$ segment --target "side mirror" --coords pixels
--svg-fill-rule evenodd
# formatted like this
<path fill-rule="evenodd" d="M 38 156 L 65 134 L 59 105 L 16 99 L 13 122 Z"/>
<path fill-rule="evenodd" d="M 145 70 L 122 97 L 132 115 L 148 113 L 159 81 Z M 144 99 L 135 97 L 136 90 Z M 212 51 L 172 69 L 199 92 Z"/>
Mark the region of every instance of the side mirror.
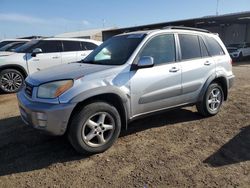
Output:
<path fill-rule="evenodd" d="M 154 61 L 153 57 L 149 56 L 144 56 L 140 58 L 137 65 L 137 68 L 149 68 L 154 66 Z"/>
<path fill-rule="evenodd" d="M 40 48 L 36 48 L 32 51 L 31 55 L 32 57 L 36 57 L 37 54 L 42 53 L 42 49 Z"/>

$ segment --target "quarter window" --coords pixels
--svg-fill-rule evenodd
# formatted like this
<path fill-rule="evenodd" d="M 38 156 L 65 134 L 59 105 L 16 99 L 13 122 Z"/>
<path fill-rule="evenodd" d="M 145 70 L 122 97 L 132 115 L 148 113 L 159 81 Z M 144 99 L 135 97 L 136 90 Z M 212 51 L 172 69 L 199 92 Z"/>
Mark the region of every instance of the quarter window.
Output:
<path fill-rule="evenodd" d="M 153 57 L 155 66 L 156 65 L 171 62 L 175 62 L 176 58 L 175 53 L 175 44 L 174 35 L 172 34 L 165 34 L 167 35 L 162 35 L 154 37 L 153 39 L 148 42 L 140 54 L 140 57 L 146 56 L 150 56 Z"/>
<path fill-rule="evenodd" d="M 225 53 L 219 43 L 212 37 L 205 36 L 205 39 L 206 45 L 208 49 L 208 51 L 211 56 L 224 55 Z"/>
<path fill-rule="evenodd" d="M 179 34 L 179 39 L 180 43 L 181 53 L 182 60 L 186 60 L 190 59 L 201 58 L 201 53 L 200 46 L 198 38 L 198 36 L 194 35 L 183 34 Z"/>
<path fill-rule="evenodd" d="M 94 50 L 97 46 L 98 45 L 88 42 L 81 42 L 82 48 L 82 50 Z"/>

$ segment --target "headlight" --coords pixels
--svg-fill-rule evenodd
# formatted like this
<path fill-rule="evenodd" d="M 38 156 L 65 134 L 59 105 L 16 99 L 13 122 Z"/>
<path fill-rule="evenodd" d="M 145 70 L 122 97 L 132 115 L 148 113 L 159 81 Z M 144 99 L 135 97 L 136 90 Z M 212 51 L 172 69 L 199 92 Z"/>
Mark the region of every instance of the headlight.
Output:
<path fill-rule="evenodd" d="M 73 80 L 63 80 L 61 81 L 57 81 L 44 84 L 39 86 L 37 96 L 39 98 L 48 98 L 50 99 L 55 98 L 59 96 L 68 90 L 73 86 Z"/>

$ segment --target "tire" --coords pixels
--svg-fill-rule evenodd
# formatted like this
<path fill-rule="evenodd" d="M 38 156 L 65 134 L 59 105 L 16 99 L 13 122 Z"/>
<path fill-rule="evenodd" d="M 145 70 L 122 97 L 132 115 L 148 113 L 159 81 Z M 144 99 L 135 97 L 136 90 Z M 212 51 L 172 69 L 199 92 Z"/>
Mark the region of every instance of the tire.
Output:
<path fill-rule="evenodd" d="M 11 69 L 5 69 L 0 72 L 0 88 L 1 92 L 6 93 L 15 93 L 19 91 L 22 87 L 24 83 L 24 77 L 21 72 L 17 71 L 19 70 Z"/>
<path fill-rule="evenodd" d="M 243 55 L 241 51 L 237 60 L 240 61 L 244 60 L 243 59 Z"/>
<path fill-rule="evenodd" d="M 207 117 L 215 115 L 218 113 L 224 100 L 224 94 L 222 89 L 220 85 L 216 83 L 213 83 L 208 86 L 207 90 L 204 95 L 202 101 L 197 103 L 196 106 L 196 107 L 198 111 L 202 116 Z"/>
<path fill-rule="evenodd" d="M 85 154 L 92 154 L 99 153 L 103 152 L 112 146 L 119 136 L 121 129 L 121 119 L 119 114 L 116 108 L 108 103 L 102 102 L 95 102 L 84 106 L 82 110 L 74 115 L 71 122 L 68 132 L 68 138 L 73 147 L 80 153 Z"/>

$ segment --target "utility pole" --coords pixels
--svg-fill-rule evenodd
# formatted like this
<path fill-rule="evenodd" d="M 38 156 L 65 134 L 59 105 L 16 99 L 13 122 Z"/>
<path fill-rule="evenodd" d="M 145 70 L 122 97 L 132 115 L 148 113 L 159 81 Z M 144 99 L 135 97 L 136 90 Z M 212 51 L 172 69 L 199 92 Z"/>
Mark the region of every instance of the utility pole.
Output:
<path fill-rule="evenodd" d="M 106 20 L 104 19 L 102 19 L 102 25 L 104 29 L 105 27 Z"/>
<path fill-rule="evenodd" d="M 217 0 L 216 11 L 216 16 L 220 15 L 219 14 L 218 10 L 219 4 L 219 0 Z"/>

